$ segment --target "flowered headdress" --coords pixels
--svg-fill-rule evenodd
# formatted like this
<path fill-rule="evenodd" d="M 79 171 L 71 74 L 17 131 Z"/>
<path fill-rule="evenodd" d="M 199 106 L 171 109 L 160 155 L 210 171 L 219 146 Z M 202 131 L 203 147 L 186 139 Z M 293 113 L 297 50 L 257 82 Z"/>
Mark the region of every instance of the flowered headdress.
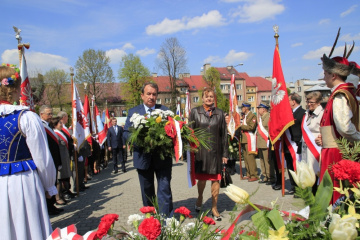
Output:
<path fill-rule="evenodd" d="M 354 67 L 354 65 L 349 63 L 348 58 L 354 49 L 355 43 L 354 41 L 353 44 L 350 48 L 348 53 L 347 50 L 347 45 L 345 44 L 344 52 L 343 57 L 338 56 L 336 57 L 331 58 L 331 56 L 335 48 L 338 39 L 340 34 L 340 29 L 342 28 L 339 28 L 337 36 L 328 57 L 327 57 L 325 53 L 321 59 L 323 65 L 323 69 L 328 72 L 335 73 L 341 76 L 348 76 L 351 72 Z"/>
<path fill-rule="evenodd" d="M 17 69 L 17 66 L 13 64 L 7 64 L 3 63 L 2 66 L 5 66 L 15 69 L 16 73 L 10 76 L 11 77 L 1 79 L 0 85 L 5 85 L 5 86 L 9 85 L 13 85 L 15 81 L 19 79 L 20 75 L 19 74 L 20 71 L 18 67 Z"/>

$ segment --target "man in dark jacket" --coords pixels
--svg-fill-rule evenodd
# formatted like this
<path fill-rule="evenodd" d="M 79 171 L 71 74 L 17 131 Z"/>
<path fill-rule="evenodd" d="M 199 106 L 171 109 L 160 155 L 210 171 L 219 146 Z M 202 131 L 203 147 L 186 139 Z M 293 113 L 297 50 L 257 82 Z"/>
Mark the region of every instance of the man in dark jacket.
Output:
<path fill-rule="evenodd" d="M 162 161 L 156 152 L 154 152 L 145 154 L 141 148 L 134 146 L 133 157 L 134 166 L 137 170 L 140 184 L 143 204 L 145 206 L 153 206 L 151 201 L 155 197 L 154 174 L 156 175 L 158 185 L 157 190 L 157 194 L 160 212 L 168 216 L 169 216 L 173 209 L 173 205 L 171 188 L 172 168 L 172 157 L 166 157 Z M 124 132 L 125 139 L 128 139 L 130 135 L 129 129 L 132 125 L 131 118 L 134 113 L 137 113 L 141 115 L 150 114 L 155 109 L 168 110 L 168 108 L 162 105 L 156 104 L 156 100 L 158 95 L 158 86 L 154 83 L 145 83 L 142 88 L 141 93 L 143 104 L 137 106 L 129 110 L 125 125 Z"/>
<path fill-rule="evenodd" d="M 111 123 L 112 121 L 112 126 L 108 129 L 107 140 L 108 146 L 108 150 L 112 152 L 113 161 L 114 165 L 114 173 L 118 173 L 118 167 L 117 165 L 120 161 L 122 165 L 122 169 L 124 173 L 126 172 L 126 168 L 125 163 L 122 152 L 125 147 L 125 143 L 123 140 L 123 129 L 122 127 L 117 125 L 117 120 L 116 118 L 112 118 Z"/>
<path fill-rule="evenodd" d="M 48 142 L 49 149 L 53 159 L 55 167 L 57 171 L 56 172 L 61 169 L 61 159 L 59 145 L 56 134 L 52 129 L 48 126 L 51 119 L 52 119 L 53 113 L 52 107 L 48 105 L 42 105 L 39 110 L 41 120 L 46 131 Z M 56 201 L 54 195 L 51 199 L 46 198 L 47 202 L 48 211 L 49 215 L 56 215 L 63 211 L 64 210 L 60 208 L 56 208 L 54 205 Z M 56 186 L 57 182 L 57 181 L 53 184 Z M 56 178 L 57 179 L 57 175 Z"/>
<path fill-rule="evenodd" d="M 300 102 L 301 104 L 301 97 L 299 94 L 295 93 L 291 93 L 289 96 L 289 100 L 291 108 L 293 112 L 293 116 L 294 118 L 295 124 L 290 127 L 289 130 L 291 137 L 291 141 L 295 142 L 297 147 L 297 151 L 296 154 L 301 154 L 302 135 L 301 124 L 303 117 L 305 114 L 305 110 L 301 107 Z M 294 163 L 297 160 L 293 158 L 286 144 L 285 143 L 284 150 L 286 163 L 288 171 L 290 170 L 294 171 Z M 292 177 L 292 175 L 288 172 L 291 185 L 291 189 L 287 192 L 290 194 L 294 194 L 295 192 L 295 188 L 296 184 Z M 281 185 L 276 185 L 272 188 L 276 190 L 281 190 Z"/>

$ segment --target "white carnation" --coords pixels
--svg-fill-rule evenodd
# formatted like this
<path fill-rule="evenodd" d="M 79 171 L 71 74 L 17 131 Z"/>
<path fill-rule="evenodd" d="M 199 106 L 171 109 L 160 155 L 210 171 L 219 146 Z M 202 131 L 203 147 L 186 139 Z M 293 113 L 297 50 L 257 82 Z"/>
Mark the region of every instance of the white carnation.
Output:
<path fill-rule="evenodd" d="M 135 119 L 139 116 L 141 116 L 137 113 L 134 113 L 130 119 L 130 122 L 134 122 Z"/>
<path fill-rule="evenodd" d="M 164 111 L 164 113 L 165 117 L 169 116 L 174 117 L 174 113 L 172 111 L 168 110 Z"/>
<path fill-rule="evenodd" d="M 134 221 L 141 221 L 143 218 L 144 217 L 138 214 L 133 214 L 129 216 L 128 219 L 127 223 L 128 225 L 132 225 Z"/>
<path fill-rule="evenodd" d="M 187 232 L 195 227 L 195 223 L 193 222 L 189 222 L 191 223 L 188 223 L 184 226 L 182 230 L 183 230 L 183 233 L 187 233 Z"/>

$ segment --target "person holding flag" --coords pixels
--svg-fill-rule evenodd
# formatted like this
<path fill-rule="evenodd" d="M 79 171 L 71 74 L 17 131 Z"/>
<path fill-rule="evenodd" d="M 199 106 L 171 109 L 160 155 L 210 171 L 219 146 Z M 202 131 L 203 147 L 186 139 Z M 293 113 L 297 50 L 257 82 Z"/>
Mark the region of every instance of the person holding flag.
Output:
<path fill-rule="evenodd" d="M 264 177 L 259 183 L 266 183 L 275 181 L 275 177 L 274 173 L 275 173 L 273 161 L 269 161 L 269 150 L 268 152 L 269 144 L 269 134 L 268 132 L 269 128 L 268 124 L 269 120 L 269 111 L 270 107 L 267 102 L 262 101 L 258 106 L 258 111 L 259 115 L 257 129 L 257 133 L 256 133 L 258 153 L 260 158 L 260 162 L 261 172 Z"/>
<path fill-rule="evenodd" d="M 256 144 L 256 134 L 255 134 L 257 123 L 256 119 L 256 115 L 249 110 L 251 106 L 248 102 L 243 102 L 241 108 L 242 112 L 244 116 L 243 122 L 240 128 L 242 131 L 242 136 L 241 143 L 244 155 L 244 159 L 246 170 L 246 176 L 242 179 L 247 179 L 249 182 L 258 181 L 258 172 L 255 157 L 257 153 Z"/>

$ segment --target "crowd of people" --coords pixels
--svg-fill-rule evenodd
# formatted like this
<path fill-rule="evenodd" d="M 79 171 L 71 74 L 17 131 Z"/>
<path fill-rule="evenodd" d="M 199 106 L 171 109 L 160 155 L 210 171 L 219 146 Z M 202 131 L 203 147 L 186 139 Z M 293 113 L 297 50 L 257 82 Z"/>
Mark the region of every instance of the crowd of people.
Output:
<path fill-rule="evenodd" d="M 77 191 L 84 191 L 88 188 L 85 184 L 90 180 L 92 174 L 98 174 L 105 155 L 104 146 L 100 146 L 95 136 L 91 137 L 79 147 L 72 137 L 71 129 L 67 128 L 68 118 L 67 112 L 59 111 L 55 117 L 52 107 L 47 105 L 40 106 L 39 116 L 25 107 L 14 104 L 19 100 L 21 79 L 15 66 L 0 66 L 0 111 L 1 117 L 0 140 L 0 196 L 3 205 L 0 209 L 2 232 L 3 239 L 46 239 L 52 231 L 49 215 L 58 215 L 65 208 L 59 208 L 54 205 L 65 205 L 75 197 Z M 289 94 L 288 101 L 293 113 L 294 123 L 283 135 L 289 142 L 283 145 L 287 170 L 294 170 L 298 161 L 306 161 L 312 166 L 319 179 L 314 185 L 314 191 L 329 166 L 341 160 L 342 156 L 335 142 L 338 138 L 343 137 L 351 141 L 360 141 L 359 122 L 359 106 L 356 97 L 356 86 L 345 81 L 351 73 L 360 76 L 360 66 L 351 63 L 344 57 L 331 58 L 324 55 L 322 59 L 326 85 L 332 90 L 325 107 L 322 103 L 322 93 L 313 91 L 306 96 L 306 110 L 301 107 L 301 97 L 296 93 Z M 230 113 L 226 113 L 214 106 L 215 91 L 207 87 L 202 93 L 203 104 L 192 109 L 189 118 L 192 128 L 204 129 L 212 136 L 209 149 L 200 148 L 194 158 L 194 169 L 197 182 L 198 196 L 194 206 L 195 211 L 201 211 L 203 202 L 203 194 L 207 181 L 211 181 L 211 192 L 212 202 L 211 213 L 215 221 L 221 221 L 222 217 L 217 209 L 222 167 L 226 164 L 233 175 L 236 170 L 235 165 L 237 159 L 229 156 L 229 138 L 233 138 L 229 130 Z M 281 190 L 280 163 L 276 143 L 273 149 L 269 136 L 270 103 L 263 101 L 257 106 L 258 114 L 254 114 L 249 103 L 243 102 L 241 106 L 241 123 L 234 133 L 239 142 L 245 166 L 245 174 L 239 177 L 245 181 L 269 185 L 275 190 Z M 170 217 L 173 213 L 173 202 L 171 184 L 173 158 L 167 157 L 161 161 L 157 152 L 145 153 L 138 147 L 133 145 L 133 163 L 138 175 L 143 206 L 152 206 L 156 197 L 159 204 L 160 213 Z M 118 173 L 118 163 L 123 173 L 127 172 L 125 165 L 127 153 L 126 143 L 130 136 L 131 118 L 134 113 L 143 115 L 152 113 L 154 109 L 169 110 L 164 106 L 156 103 L 159 87 L 154 83 L 145 83 L 140 91 L 143 103 L 129 110 L 124 128 L 117 125 L 117 119 L 112 117 L 112 127 L 108 128 L 107 147 L 113 158 L 114 174 Z M 287 194 L 294 194 L 296 184 L 289 173 L 290 187 Z M 260 174 L 255 161 L 257 155 L 260 159 Z M 335 192 L 331 203 L 335 202 L 339 197 Z M 335 187 L 339 183 L 332 177 Z M 155 189 L 155 176 L 158 181 Z"/>

